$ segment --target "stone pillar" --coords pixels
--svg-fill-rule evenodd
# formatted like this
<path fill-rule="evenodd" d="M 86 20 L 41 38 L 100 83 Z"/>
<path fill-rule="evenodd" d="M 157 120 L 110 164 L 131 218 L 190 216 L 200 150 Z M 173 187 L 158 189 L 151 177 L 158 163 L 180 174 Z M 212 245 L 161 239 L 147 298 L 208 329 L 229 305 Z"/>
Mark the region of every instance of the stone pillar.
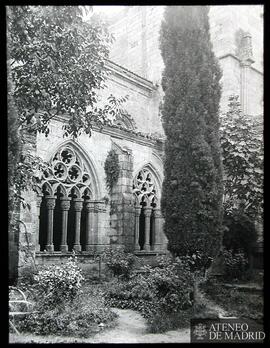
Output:
<path fill-rule="evenodd" d="M 161 211 L 159 208 L 155 208 L 153 212 L 154 214 L 154 243 L 153 250 L 161 250 L 162 241 L 161 230 L 161 217 L 162 219 Z"/>
<path fill-rule="evenodd" d="M 94 204 L 93 223 L 93 233 L 92 238 L 94 245 L 94 250 L 98 252 L 101 251 L 100 244 L 100 236 L 98 232 L 99 232 L 99 220 L 100 206 L 99 201 L 95 201 Z"/>
<path fill-rule="evenodd" d="M 40 193 L 37 197 L 36 203 L 37 209 L 37 220 L 36 237 L 36 242 L 35 246 L 36 245 L 35 249 L 36 251 L 40 251 L 39 236 L 39 228 L 40 212 L 40 208 L 42 200 L 43 195 L 41 194 Z"/>
<path fill-rule="evenodd" d="M 86 212 L 86 251 L 94 251 L 94 203 L 90 201 L 86 201 L 86 206 L 85 204 Z"/>
<path fill-rule="evenodd" d="M 241 62 L 241 86 L 240 101 L 243 114 L 247 115 L 249 114 L 248 99 L 248 75 L 250 64 L 249 62 L 245 61 L 243 62 Z"/>
<path fill-rule="evenodd" d="M 140 250 L 139 239 L 139 234 L 140 220 L 141 206 L 136 206 L 135 209 L 135 225 L 134 242 L 134 247 L 135 251 Z"/>
<path fill-rule="evenodd" d="M 73 248 L 76 251 L 81 251 L 80 238 L 81 217 L 81 212 L 83 205 L 83 199 L 79 199 L 77 198 L 75 199 L 74 200 L 75 219 L 75 242 Z"/>
<path fill-rule="evenodd" d="M 240 100 L 242 111 L 244 115 L 249 115 L 250 113 L 249 107 L 248 90 L 249 79 L 248 77 L 249 71 L 251 66 L 254 62 L 252 50 L 252 41 L 250 33 L 245 33 L 245 34 L 242 39 L 242 44 L 240 56 L 241 77 L 240 92 Z"/>
<path fill-rule="evenodd" d="M 145 207 L 143 211 L 144 212 L 145 220 L 145 240 L 143 250 L 148 251 L 150 251 L 150 221 L 152 209 L 153 208 Z"/>
<path fill-rule="evenodd" d="M 68 211 L 70 207 L 70 198 L 63 197 L 59 199 L 61 201 L 60 205 L 62 213 L 62 230 L 61 241 L 60 250 L 63 252 L 67 252 L 68 250 L 67 239 L 67 235 L 68 217 Z"/>
<path fill-rule="evenodd" d="M 53 238 L 53 216 L 55 204 L 56 197 L 47 196 L 49 197 L 46 197 L 46 203 L 48 220 L 47 239 L 46 250 L 50 252 L 52 252 L 54 251 Z"/>

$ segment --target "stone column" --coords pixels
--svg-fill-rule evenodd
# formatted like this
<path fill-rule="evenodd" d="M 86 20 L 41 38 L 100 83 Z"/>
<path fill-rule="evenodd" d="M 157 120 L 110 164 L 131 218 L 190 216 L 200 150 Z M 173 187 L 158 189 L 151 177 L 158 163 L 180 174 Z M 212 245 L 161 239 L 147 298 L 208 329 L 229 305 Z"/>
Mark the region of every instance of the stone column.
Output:
<path fill-rule="evenodd" d="M 245 33 L 245 34 L 242 39 L 242 44 L 240 56 L 241 77 L 240 92 L 240 101 L 243 114 L 248 115 L 250 114 L 249 106 L 248 91 L 248 87 L 249 81 L 248 77 L 249 71 L 251 66 L 254 62 L 252 50 L 252 39 L 250 33 Z"/>
<path fill-rule="evenodd" d="M 37 220 L 36 237 L 36 242 L 35 246 L 36 245 L 35 249 L 36 251 L 40 251 L 39 236 L 39 234 L 40 230 L 39 232 L 40 225 L 39 227 L 40 223 L 39 225 L 40 219 L 40 208 L 42 200 L 43 195 L 39 194 L 37 197 L 36 203 L 37 209 Z"/>
<path fill-rule="evenodd" d="M 81 251 L 80 239 L 80 235 L 81 217 L 81 212 L 83 205 L 83 199 L 79 199 L 78 198 L 74 199 L 75 220 L 75 242 L 73 247 L 75 251 Z"/>
<path fill-rule="evenodd" d="M 145 240 L 143 250 L 148 251 L 150 251 L 150 221 L 152 209 L 153 208 L 145 207 L 143 211 L 144 212 L 145 220 Z"/>
<path fill-rule="evenodd" d="M 134 247 L 135 251 L 140 250 L 139 239 L 139 234 L 140 220 L 141 206 L 136 206 L 135 209 L 135 226 L 134 243 Z"/>
<path fill-rule="evenodd" d="M 242 62 L 241 63 L 241 86 L 240 101 L 243 114 L 247 115 L 249 114 L 248 99 L 248 75 L 250 64 L 248 61 L 244 61 Z"/>
<path fill-rule="evenodd" d="M 153 250 L 161 250 L 162 239 L 161 232 L 161 217 L 162 219 L 161 211 L 159 208 L 155 208 L 153 212 L 154 214 L 154 246 Z"/>
<path fill-rule="evenodd" d="M 101 237 L 99 233 L 99 221 L 100 207 L 100 203 L 99 201 L 95 201 L 94 203 L 93 226 L 93 234 L 92 239 L 93 237 L 94 250 L 98 252 L 101 251 L 100 243 L 100 239 Z"/>
<path fill-rule="evenodd" d="M 62 213 L 62 230 L 61 241 L 60 250 L 63 252 L 67 252 L 68 250 L 67 239 L 67 235 L 68 217 L 68 211 L 70 207 L 70 201 L 71 199 L 66 197 L 62 197 L 61 199 L 60 197 L 60 205 Z"/>
<path fill-rule="evenodd" d="M 54 251 L 53 238 L 53 216 L 55 204 L 56 197 L 47 196 L 49 197 L 46 197 L 46 203 L 48 220 L 47 239 L 46 250 L 50 252 L 52 252 Z"/>
<path fill-rule="evenodd" d="M 94 251 L 94 202 L 88 201 L 86 201 L 86 205 L 85 206 L 87 214 L 86 215 L 86 251 Z"/>

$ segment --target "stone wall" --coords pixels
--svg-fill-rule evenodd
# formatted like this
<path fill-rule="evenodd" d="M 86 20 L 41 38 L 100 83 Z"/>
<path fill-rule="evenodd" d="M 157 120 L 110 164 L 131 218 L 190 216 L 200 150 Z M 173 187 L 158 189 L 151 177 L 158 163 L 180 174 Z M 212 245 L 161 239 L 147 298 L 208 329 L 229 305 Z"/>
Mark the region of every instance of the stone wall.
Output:
<path fill-rule="evenodd" d="M 222 111 L 226 110 L 230 93 L 236 93 L 240 95 L 240 77 L 241 69 L 239 60 L 237 56 L 238 45 L 237 36 L 240 30 L 251 33 L 252 41 L 254 62 L 251 67 L 247 82 L 248 84 L 249 104 L 248 108 L 250 114 L 258 115 L 263 113 L 263 37 L 263 7 L 259 5 L 248 6 L 246 5 L 240 5 L 236 6 L 210 6 L 209 16 L 210 32 L 214 51 L 216 55 L 220 60 L 223 76 L 221 82 L 223 87 L 222 91 L 221 106 Z M 159 47 L 159 31 L 165 6 L 127 6 L 115 19 L 110 28 L 114 34 L 116 39 L 113 47 L 111 51 L 111 60 L 144 77 L 156 84 L 160 84 L 162 71 L 164 67 Z M 254 94 L 254 89 L 258 92 Z"/>
<path fill-rule="evenodd" d="M 137 74 L 146 78 L 154 82 L 154 83 L 160 80 L 160 72 L 163 66 L 163 62 L 158 50 L 158 35 L 161 20 L 164 9 L 164 6 L 127 6 L 116 18 L 110 29 L 112 33 L 114 33 L 116 40 L 111 52 L 111 59 L 117 63 L 123 66 Z"/>
<path fill-rule="evenodd" d="M 94 225 L 93 252 L 99 252 L 108 246 L 117 247 L 122 246 L 131 251 L 134 249 L 134 213 L 132 187 L 133 176 L 146 165 L 150 164 L 158 177 L 161 191 L 161 186 L 163 169 L 161 156 L 162 150 L 162 143 L 138 134 L 105 126 L 102 130 L 95 128 L 90 137 L 84 134 L 75 140 L 63 138 L 63 131 L 62 127 L 65 117 L 60 117 L 49 124 L 50 132 L 48 138 L 43 134 L 38 134 L 27 144 L 32 153 L 48 162 L 61 146 L 68 144 L 74 148 L 88 164 L 92 175 L 96 193 L 94 198 Z M 131 95 L 127 106 L 128 111 L 136 123 L 137 131 L 149 134 L 152 129 L 162 131 L 161 122 L 154 122 L 153 118 L 157 108 L 152 99 L 155 90 L 150 82 L 115 66 L 114 71 L 107 82 L 108 88 L 103 97 L 111 93 L 117 96 Z M 33 192 L 26 192 L 25 197 L 26 201 L 30 203 L 31 207 L 30 211 L 22 209 L 20 218 L 25 223 L 20 227 L 19 274 L 32 267 L 33 269 L 35 263 L 40 264 L 55 262 L 55 257 L 47 256 L 36 248 L 39 225 L 39 215 L 38 196 Z M 118 182 L 111 196 L 106 187 L 106 177 L 104 166 L 108 153 L 112 148 L 118 152 L 121 170 Z M 66 259 L 63 254 L 59 261 Z M 111 203 L 115 208 L 114 212 L 111 208 Z"/>
<path fill-rule="evenodd" d="M 163 130 L 159 110 L 159 105 L 161 98 L 160 93 L 160 89 L 155 86 L 152 82 L 134 74 L 126 69 L 118 66 L 110 62 L 109 67 L 111 71 L 111 75 L 106 82 L 107 88 L 102 91 L 101 97 L 104 102 L 111 93 L 116 97 L 120 97 L 128 95 L 129 97 L 124 106 L 135 122 L 138 131 L 145 133 L 158 133 L 163 134 Z"/>

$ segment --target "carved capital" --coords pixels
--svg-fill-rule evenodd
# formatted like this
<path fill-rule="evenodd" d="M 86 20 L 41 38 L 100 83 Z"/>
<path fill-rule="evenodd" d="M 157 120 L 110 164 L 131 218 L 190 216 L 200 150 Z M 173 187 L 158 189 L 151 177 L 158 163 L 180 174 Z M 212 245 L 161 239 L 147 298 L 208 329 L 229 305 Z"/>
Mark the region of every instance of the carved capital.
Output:
<path fill-rule="evenodd" d="M 83 199 L 74 199 L 74 209 L 76 212 L 80 212 L 82 210 L 83 204 Z"/>
<path fill-rule="evenodd" d="M 135 216 L 140 216 L 141 211 L 142 207 L 140 206 L 135 206 Z"/>
<path fill-rule="evenodd" d="M 61 198 L 60 201 L 61 210 L 66 211 L 68 211 L 70 207 L 70 198 Z"/>
<path fill-rule="evenodd" d="M 94 211 L 97 212 L 106 212 L 105 204 L 106 203 L 102 202 L 98 201 L 100 202 L 94 202 Z"/>
<path fill-rule="evenodd" d="M 38 208 L 40 208 L 42 200 L 43 195 L 37 195 L 36 202 L 37 209 Z"/>
<path fill-rule="evenodd" d="M 93 212 L 94 210 L 94 203 L 92 202 L 87 201 L 85 205 L 85 208 L 87 212 Z"/>
<path fill-rule="evenodd" d="M 144 211 L 143 209 L 145 217 L 150 217 L 152 212 L 152 208 L 144 208 Z"/>
<path fill-rule="evenodd" d="M 55 202 L 56 198 L 54 197 L 46 197 L 46 205 L 49 210 L 53 210 L 55 206 Z"/>
<path fill-rule="evenodd" d="M 154 209 L 153 211 L 155 219 L 156 218 L 162 218 L 161 210 L 159 209 Z"/>

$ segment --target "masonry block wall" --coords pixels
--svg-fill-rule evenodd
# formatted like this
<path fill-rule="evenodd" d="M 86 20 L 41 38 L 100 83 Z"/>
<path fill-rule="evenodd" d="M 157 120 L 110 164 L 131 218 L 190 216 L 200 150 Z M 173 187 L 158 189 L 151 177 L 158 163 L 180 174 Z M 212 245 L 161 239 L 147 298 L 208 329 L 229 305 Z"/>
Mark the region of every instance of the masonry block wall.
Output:
<path fill-rule="evenodd" d="M 126 132 L 108 127 L 101 130 L 95 128 L 91 136 L 81 135 L 77 140 L 63 138 L 63 131 L 62 127 L 65 117 L 61 116 L 49 125 L 50 131 L 48 138 L 43 134 L 38 134 L 31 138 L 27 146 L 31 153 L 40 157 L 46 161 L 50 161 L 59 148 L 67 145 L 76 150 L 89 164 L 96 187 L 96 192 L 93 215 L 94 216 L 93 247 L 90 251 L 99 253 L 107 247 L 122 247 L 130 251 L 134 251 L 134 202 L 132 184 L 135 174 L 146 165 L 150 164 L 159 177 L 160 186 L 158 191 L 161 191 L 161 186 L 163 171 L 161 156 L 162 150 L 162 142 L 157 142 L 140 135 Z M 129 102 L 126 107 L 133 119 L 136 126 L 136 131 L 143 133 L 162 133 L 162 125 L 157 113 L 158 105 L 154 87 L 150 82 L 118 67 L 114 67 L 115 72 L 111 76 L 108 82 L 108 88 L 103 97 L 111 93 L 117 96 L 130 95 Z M 30 210 L 22 209 L 20 217 L 24 224 L 20 226 L 19 243 L 19 272 L 20 276 L 27 269 L 33 267 L 33 263 L 39 264 L 61 262 L 67 260 L 68 254 L 47 253 L 38 250 L 39 216 L 40 201 L 35 192 L 26 192 L 25 197 L 31 204 Z M 117 150 L 121 169 L 119 180 L 111 195 L 106 186 L 106 177 L 104 166 L 108 153 L 113 148 Z"/>
<path fill-rule="evenodd" d="M 262 114 L 263 110 L 263 6 L 251 6 L 239 5 L 237 6 L 210 6 L 209 14 L 210 32 L 214 51 L 216 55 L 220 60 L 220 64 L 223 72 L 223 76 L 221 81 L 222 87 L 221 110 L 225 112 L 228 102 L 228 96 L 232 93 L 241 95 L 241 68 L 239 58 L 237 54 L 237 35 L 240 30 L 251 33 L 254 62 L 251 66 L 248 73 L 247 86 L 248 94 L 253 96 L 248 101 L 248 113 L 252 115 L 257 115 Z M 127 6 L 124 10 L 115 17 L 110 29 L 114 34 L 116 38 L 114 45 L 111 52 L 111 59 L 117 63 L 152 81 L 155 84 L 160 84 L 162 69 L 163 71 L 163 64 L 159 48 L 159 31 L 165 6 Z M 252 94 L 256 87 L 257 91 L 256 95 Z"/>
<path fill-rule="evenodd" d="M 135 74 L 124 68 L 111 63 L 110 68 L 112 72 L 109 78 L 106 82 L 107 88 L 102 91 L 101 99 L 104 101 L 112 92 L 116 97 L 120 97 L 128 95 L 128 99 L 124 106 L 127 111 L 132 117 L 136 124 L 137 130 L 146 133 L 153 134 L 158 133 L 162 135 L 164 133 L 159 112 L 160 94 L 160 90 L 150 81 L 142 77 Z"/>

